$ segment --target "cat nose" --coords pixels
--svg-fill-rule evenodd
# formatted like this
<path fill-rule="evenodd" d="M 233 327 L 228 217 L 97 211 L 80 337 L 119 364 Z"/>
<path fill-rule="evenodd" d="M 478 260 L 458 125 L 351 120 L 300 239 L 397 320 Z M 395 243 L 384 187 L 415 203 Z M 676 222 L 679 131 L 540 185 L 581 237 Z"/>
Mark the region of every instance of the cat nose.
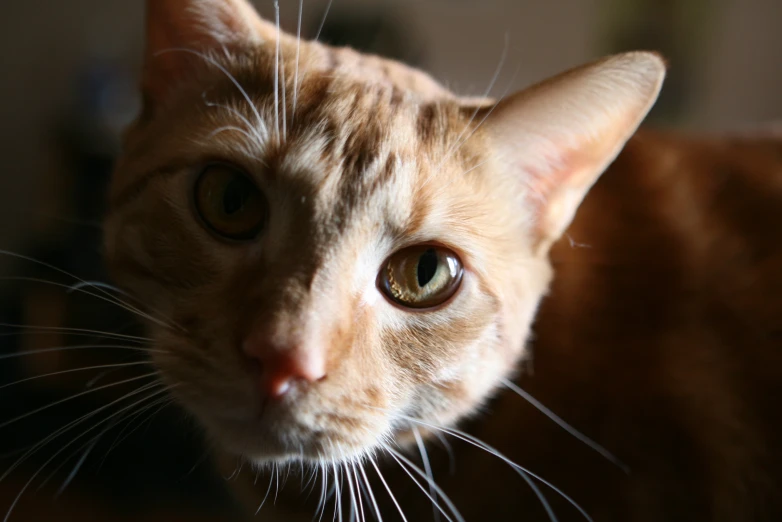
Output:
<path fill-rule="evenodd" d="M 254 364 L 261 391 L 266 397 L 275 398 L 281 397 L 287 393 L 296 381 L 312 383 L 322 380 L 325 376 L 325 364 L 321 351 L 314 349 L 305 349 L 301 345 L 281 346 L 268 342 L 249 339 L 242 344 L 242 350 Z"/>

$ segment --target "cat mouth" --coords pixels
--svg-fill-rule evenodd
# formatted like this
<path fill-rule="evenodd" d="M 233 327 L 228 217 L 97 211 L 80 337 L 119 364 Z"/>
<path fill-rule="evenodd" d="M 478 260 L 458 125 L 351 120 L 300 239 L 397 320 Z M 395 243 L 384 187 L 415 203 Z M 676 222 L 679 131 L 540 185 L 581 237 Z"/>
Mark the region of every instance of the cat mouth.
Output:
<path fill-rule="evenodd" d="M 237 416 L 209 415 L 201 419 L 211 436 L 227 451 L 241 455 L 259 464 L 295 460 L 313 463 L 338 462 L 364 455 L 376 448 L 390 431 L 389 423 L 380 415 L 354 416 L 331 411 L 302 412 L 267 404 L 253 416 Z"/>

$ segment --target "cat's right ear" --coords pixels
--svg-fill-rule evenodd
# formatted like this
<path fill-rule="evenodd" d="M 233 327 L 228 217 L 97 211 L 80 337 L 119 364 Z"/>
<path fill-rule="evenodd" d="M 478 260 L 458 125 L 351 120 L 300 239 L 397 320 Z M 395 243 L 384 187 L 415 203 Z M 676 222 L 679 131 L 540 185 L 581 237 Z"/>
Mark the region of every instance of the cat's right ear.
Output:
<path fill-rule="evenodd" d="M 246 45 L 276 38 L 275 26 L 261 19 L 251 4 L 245 0 L 146 0 L 146 38 L 142 88 L 146 105 L 164 101 L 173 86 L 187 78 L 195 68 L 206 66 L 205 61 L 196 54 L 217 51 L 237 45 Z"/>

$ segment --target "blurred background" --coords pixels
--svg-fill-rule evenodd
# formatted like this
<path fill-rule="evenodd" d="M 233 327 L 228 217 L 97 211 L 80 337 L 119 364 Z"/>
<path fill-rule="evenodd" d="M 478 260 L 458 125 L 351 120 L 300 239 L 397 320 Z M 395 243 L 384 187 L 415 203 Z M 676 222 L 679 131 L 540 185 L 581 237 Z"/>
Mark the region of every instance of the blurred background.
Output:
<path fill-rule="evenodd" d="M 224 478 L 215 473 L 197 431 L 185 416 L 162 400 L 99 425 L 103 411 L 55 439 L 56 430 L 130 392 L 139 384 L 107 385 L 144 374 L 141 332 L 132 316 L 106 300 L 112 292 L 95 286 L 71 287 L 78 280 L 57 270 L 67 271 L 86 281 L 107 281 L 100 260 L 100 225 L 105 187 L 118 146 L 118 134 L 139 108 L 135 90 L 142 48 L 143 2 L 139 0 L 28 0 L 4 3 L 0 20 L 0 145 L 5 163 L 0 171 L 0 453 L 0 517 L 32 478 L 11 520 L 168 520 L 233 519 L 237 516 Z M 490 93 L 497 97 L 572 66 L 611 52 L 640 48 L 661 50 L 672 65 L 669 78 L 649 124 L 717 133 L 782 118 L 782 0 L 334 0 L 323 25 L 327 0 L 304 0 L 302 36 L 312 38 L 323 23 L 320 40 L 394 57 L 424 68 L 449 87 L 463 94 L 484 94 L 496 72 L 498 78 Z M 295 32 L 298 1 L 280 0 L 282 27 Z M 266 17 L 274 16 L 272 0 L 254 1 Z M 73 395 L 77 396 L 38 413 L 36 409 Z M 94 425 L 95 429 L 67 446 L 74 436 Z"/>

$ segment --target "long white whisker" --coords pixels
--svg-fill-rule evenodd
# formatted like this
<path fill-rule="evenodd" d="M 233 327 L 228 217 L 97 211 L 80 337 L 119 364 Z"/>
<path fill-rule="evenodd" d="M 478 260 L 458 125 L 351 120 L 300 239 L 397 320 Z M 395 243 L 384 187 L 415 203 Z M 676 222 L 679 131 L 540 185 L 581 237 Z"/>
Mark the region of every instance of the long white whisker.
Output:
<path fill-rule="evenodd" d="M 6 427 L 18 421 L 26 418 L 52 407 L 72 400 L 99 390 L 108 388 L 150 377 L 157 376 L 159 372 L 155 371 L 150 373 L 123 380 L 118 382 L 108 384 L 69 396 L 69 397 L 52 402 L 45 406 L 40 407 L 7 421 L 0 423 L 0 428 Z"/>
<path fill-rule="evenodd" d="M 100 337 L 114 339 L 141 342 L 152 342 L 155 340 L 150 338 L 89 329 L 31 325 L 8 323 L 0 323 L 0 327 L 11 328 L 27 331 L 31 331 L 34 333 L 49 333 L 56 332 L 70 334 L 87 334 Z"/>
<path fill-rule="evenodd" d="M 338 466 L 338 464 L 334 464 L 335 488 L 336 497 L 335 500 L 335 514 L 338 514 L 338 518 L 339 522 L 342 522 L 343 518 L 342 511 L 342 497 L 341 490 L 342 492 L 341 481 L 341 467 Z M 337 472 L 339 468 L 340 473 Z"/>
<path fill-rule="evenodd" d="M 70 286 L 67 292 L 70 293 L 77 291 L 82 292 L 84 288 L 92 287 L 112 291 L 118 293 L 127 298 L 137 303 L 141 306 L 148 309 L 152 312 L 158 314 L 162 321 L 170 325 L 169 328 L 173 326 L 183 331 L 187 331 L 170 318 L 165 316 L 161 311 L 147 305 L 142 302 L 131 294 L 111 284 L 99 281 L 83 281 Z M 143 309 L 139 309 L 141 312 L 146 313 Z M 136 307 L 132 308 L 137 309 Z"/>
<path fill-rule="evenodd" d="M 68 291 L 69 293 L 80 290 L 84 288 L 90 287 L 101 288 L 119 293 L 127 297 L 132 299 L 133 297 L 129 294 L 121 289 L 111 284 L 99 281 L 84 281 L 73 284 L 69 287 Z"/>
<path fill-rule="evenodd" d="M 410 426 L 417 444 L 422 460 L 426 474 L 429 479 L 429 485 L 430 493 L 434 498 L 435 494 L 435 490 L 433 486 L 434 480 L 432 469 L 424 443 L 419 430 L 415 425 L 411 423 Z M 435 522 L 439 522 L 440 518 L 440 513 L 433 505 L 433 514 Z"/>
<path fill-rule="evenodd" d="M 321 463 L 316 464 L 320 470 L 322 474 L 321 479 L 321 494 L 319 500 L 318 509 L 316 512 L 317 514 L 319 510 L 318 522 L 321 522 L 326 509 L 327 498 L 328 482 L 328 468 Z"/>
<path fill-rule="evenodd" d="M 276 463 L 274 465 L 275 479 L 276 484 L 275 488 L 275 492 L 274 503 L 276 505 L 278 495 L 279 495 L 280 488 L 279 473 L 279 467 Z"/>
<path fill-rule="evenodd" d="M 502 70 L 508 55 L 509 45 L 509 36 L 506 32 L 504 40 L 504 44 L 502 52 L 494 73 L 486 90 L 482 98 L 487 98 L 490 94 L 500 76 Z M 445 154 L 440 166 L 458 149 L 461 140 L 470 127 L 480 110 L 480 107 L 476 107 L 466 125 L 455 139 L 454 144 Z"/>
<path fill-rule="evenodd" d="M 270 474 L 270 478 L 268 487 L 263 499 L 256 511 L 255 514 L 256 515 L 260 512 L 262 508 L 265 504 L 269 496 L 272 486 L 274 479 L 274 474 Z"/>
<path fill-rule="evenodd" d="M 264 144 L 265 138 L 257 127 L 252 125 L 245 115 L 235 108 L 230 106 L 209 101 L 206 97 L 206 91 L 202 95 L 205 104 L 209 107 L 213 107 L 222 109 L 228 112 L 237 118 L 246 126 L 246 130 L 254 137 L 257 144 L 262 148 Z M 268 167 L 268 165 L 262 159 L 258 158 L 261 164 Z M 265 132 L 265 126 L 263 128 Z"/>
<path fill-rule="evenodd" d="M 76 437 L 62 447 L 56 452 L 34 473 L 21 490 L 12 503 L 8 510 L 4 519 L 4 522 L 8 522 L 10 515 L 24 493 L 37 476 L 42 472 L 45 467 L 70 446 L 84 436 L 100 426 L 104 423 L 109 421 L 115 416 L 130 408 L 134 407 L 138 404 L 148 399 L 156 394 L 152 394 L 113 414 L 109 417 L 100 421 L 93 426 Z"/>
<path fill-rule="evenodd" d="M 174 400 L 168 397 L 162 397 L 147 405 L 142 406 L 135 413 L 130 410 L 125 412 L 118 418 L 114 420 L 98 435 L 91 440 L 94 442 L 82 456 L 77 464 L 63 483 L 57 493 L 58 496 L 62 493 L 76 475 L 94 444 L 115 426 L 123 422 L 131 422 L 137 417 L 162 403 L 162 406 L 157 409 L 149 418 Z M 120 433 L 116 437 L 114 442 L 102 459 L 99 468 L 102 466 L 112 449 L 140 427 L 142 422 L 120 440 L 117 440 L 131 424 L 126 425 Z M 60 465 L 56 467 L 39 488 L 51 479 L 51 478 L 69 458 Z M 170 390 L 170 388 L 165 388 L 160 393 Z M 80 451 L 83 447 L 77 449 L 74 455 Z"/>
<path fill-rule="evenodd" d="M 302 478 L 301 491 L 307 490 L 307 499 L 311 496 L 314 489 L 317 484 L 317 476 L 318 468 L 314 466 L 310 469 L 306 483 L 304 483 L 303 478 L 306 473 L 304 464 L 303 460 L 300 460 L 301 468 L 300 466 L 300 471 Z"/>
<path fill-rule="evenodd" d="M 366 518 L 364 510 L 362 495 L 362 491 L 359 484 L 359 476 L 357 472 L 355 462 L 351 462 L 351 466 L 354 480 L 356 485 L 356 495 L 358 500 L 359 510 L 361 522 L 366 522 Z"/>
<path fill-rule="evenodd" d="M 314 38 L 314 41 L 318 41 L 321 33 L 325 25 L 327 17 L 329 13 L 333 0 L 329 0 L 329 1 L 326 7 L 319 26 Z"/>
<path fill-rule="evenodd" d="M 322 16 L 318 29 L 314 37 L 313 41 L 317 42 L 321 34 L 326 22 L 333 0 L 329 0 L 327 5 Z M 301 80 L 302 85 L 308 71 L 308 70 L 307 69 L 302 73 Z"/>
<path fill-rule="evenodd" d="M 75 345 L 71 346 L 57 347 L 32 350 L 28 350 L 16 353 L 0 355 L 0 360 L 1 360 L 34 355 L 42 353 L 77 350 L 94 349 L 113 349 L 133 351 L 148 353 L 167 353 L 167 351 L 163 350 L 150 349 L 141 347 L 137 347 L 118 345 Z"/>
<path fill-rule="evenodd" d="M 473 128 L 469 134 L 456 144 L 447 155 L 447 157 L 457 152 L 463 145 L 469 141 L 472 137 L 482 126 L 493 112 L 506 97 L 518 74 L 521 67 L 519 65 L 507 85 L 502 94 L 486 113 L 477 125 Z M 445 158 L 440 165 L 441 167 L 445 162 Z M 469 122 L 473 122 L 472 118 Z M 465 129 L 469 128 L 469 124 L 466 128 Z"/>
<path fill-rule="evenodd" d="M 208 139 L 211 139 L 220 134 L 224 132 L 237 132 L 241 134 L 246 138 L 252 142 L 255 138 L 249 132 L 242 128 L 230 125 L 217 128 L 208 135 Z"/>
<path fill-rule="evenodd" d="M 382 474 L 379 468 L 373 459 L 370 459 L 370 462 L 374 468 L 384 487 L 388 493 L 390 497 L 401 517 L 403 522 L 407 522 L 407 520 L 402 509 Z"/>
<path fill-rule="evenodd" d="M 388 446 L 384 446 L 384 448 L 404 471 L 413 481 L 420 490 L 429 498 L 432 503 L 449 522 L 453 522 L 453 520 L 445 511 L 438 501 L 436 495 L 431 495 L 423 485 L 412 474 L 403 463 L 410 467 L 414 471 L 423 479 L 427 481 L 429 480 L 425 473 L 418 468 L 414 463 L 392 448 Z M 440 488 L 433 482 L 428 483 L 435 487 L 436 491 L 459 522 L 464 522 L 464 519 L 455 506 Z"/>
<path fill-rule="evenodd" d="M 486 443 L 465 432 L 455 429 L 436 426 L 426 422 L 399 414 L 396 415 L 400 418 L 433 429 L 442 431 L 448 434 L 475 446 L 499 458 L 508 464 L 520 475 L 525 474 L 550 488 L 579 511 L 587 521 L 592 522 L 591 518 L 579 504 L 561 490 L 545 479 L 514 462 Z M 548 503 L 542 495 L 538 495 L 539 498 L 544 507 L 548 507 Z M 546 510 L 551 513 L 550 507 Z"/>
<path fill-rule="evenodd" d="M 278 0 L 274 0 L 274 4 L 276 27 L 277 29 L 274 72 L 274 101 L 275 113 L 274 117 L 276 133 L 276 142 L 279 146 L 281 142 L 279 98 L 280 92 L 279 81 L 280 69 L 279 71 L 280 53 L 280 21 L 279 4 Z"/>
<path fill-rule="evenodd" d="M 118 433 L 111 445 L 107 450 L 101 462 L 101 466 L 105 462 L 111 452 L 136 431 L 144 425 L 144 420 L 139 421 L 135 427 L 130 430 L 127 434 L 123 434 L 130 426 L 134 419 L 138 418 L 153 408 L 158 407 L 150 415 L 147 420 L 151 419 L 155 415 L 160 411 L 173 402 L 173 399 L 169 397 L 163 397 L 129 415 L 125 418 L 120 419 L 118 422 L 127 422 L 126 426 Z"/>
<path fill-rule="evenodd" d="M 452 447 L 448 441 L 441 432 L 435 430 L 434 434 L 438 439 L 445 449 L 449 457 L 449 471 L 452 476 L 455 472 L 456 465 L 455 460 L 455 455 Z"/>
<path fill-rule="evenodd" d="M 0 482 L 6 478 L 20 465 L 27 459 L 50 442 L 78 425 L 110 407 L 128 398 L 143 392 L 156 386 L 160 386 L 160 383 L 149 383 L 127 394 L 80 417 L 66 424 L 34 444 L 5 471 L 0 477 Z"/>
<path fill-rule="evenodd" d="M 300 59 L 301 34 L 303 7 L 303 0 L 299 0 L 297 34 L 297 43 L 295 61 L 294 86 L 293 87 L 293 102 L 292 111 L 291 126 L 293 127 L 297 108 L 298 90 L 299 65 Z"/>
<path fill-rule="evenodd" d="M 287 94 L 287 89 L 286 72 L 284 54 L 280 46 L 280 77 L 281 99 L 282 125 L 282 130 L 283 142 L 287 142 L 287 102 L 286 98 Z M 278 35 L 278 45 L 280 45 L 280 38 Z"/>
<path fill-rule="evenodd" d="M 525 400 L 571 435 L 623 470 L 628 475 L 630 471 L 629 468 L 605 448 L 583 434 L 557 415 L 520 387 L 508 379 L 501 379 L 500 382 Z"/>
<path fill-rule="evenodd" d="M 76 372 L 86 371 L 98 369 L 111 368 L 118 368 L 145 365 L 149 365 L 149 362 L 145 361 L 138 362 L 124 363 L 98 365 L 78 368 L 48 373 L 21 379 L 13 382 L 0 385 L 0 390 L 9 387 L 17 385 L 26 382 L 43 378 Z"/>
<path fill-rule="evenodd" d="M 356 491 L 355 493 L 351 472 L 350 462 L 346 462 L 344 467 L 345 475 L 345 479 L 347 483 L 349 489 L 349 493 L 351 504 L 350 517 L 350 521 L 353 522 L 356 520 L 357 506 L 357 502 Z"/>
<path fill-rule="evenodd" d="M 375 512 L 376 516 L 378 522 L 382 522 L 382 517 L 370 483 L 368 479 L 363 465 L 359 462 L 359 469 L 366 487 Z"/>
<path fill-rule="evenodd" d="M 18 254 L 5 250 L 0 249 L 0 255 L 4 255 L 31 262 L 72 278 L 81 283 L 88 284 L 89 286 L 89 282 L 55 266 L 36 259 L 31 257 Z M 95 288 L 109 298 L 115 304 L 119 306 L 128 307 L 127 309 L 136 310 L 140 315 L 145 313 L 139 310 L 128 303 L 118 298 L 100 287 Z M 161 326 L 171 328 L 171 325 L 163 324 L 149 315 L 149 319 L 155 322 L 159 322 Z M 89 292 L 84 292 L 91 295 Z"/>
<path fill-rule="evenodd" d="M 90 441 L 88 446 L 72 469 L 55 494 L 55 498 L 59 498 L 62 494 L 78 473 L 87 458 L 103 435 L 113 426 L 110 425 Z"/>
<path fill-rule="evenodd" d="M 234 76 L 222 65 L 214 59 L 203 53 L 192 49 L 182 48 L 169 48 L 156 53 L 155 56 L 172 52 L 182 52 L 194 55 L 200 58 L 215 67 L 226 76 L 239 91 L 249 106 L 256 118 L 259 129 L 265 129 L 265 125 L 257 106 L 252 101 L 249 95 Z"/>

